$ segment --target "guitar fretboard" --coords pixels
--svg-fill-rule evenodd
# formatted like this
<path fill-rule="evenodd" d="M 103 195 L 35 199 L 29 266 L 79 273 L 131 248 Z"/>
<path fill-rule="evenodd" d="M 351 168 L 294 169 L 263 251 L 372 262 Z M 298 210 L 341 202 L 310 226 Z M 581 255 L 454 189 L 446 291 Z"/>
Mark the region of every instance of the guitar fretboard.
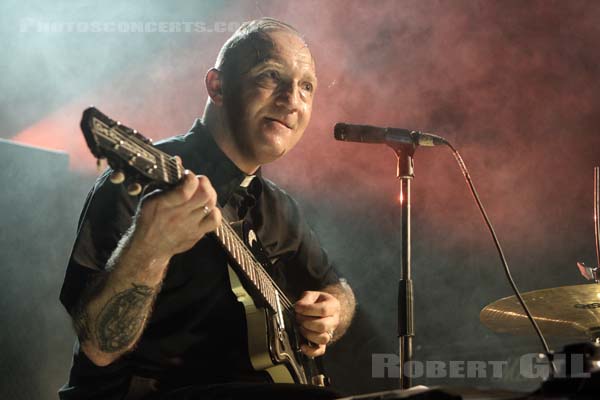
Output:
<path fill-rule="evenodd" d="M 223 218 L 221 225 L 214 231 L 215 235 L 225 249 L 238 265 L 239 269 L 261 295 L 266 303 L 271 307 L 273 311 L 277 311 L 277 302 L 279 296 L 282 308 L 287 309 L 288 307 L 284 301 L 285 297 L 281 291 L 275 286 L 272 280 L 261 264 L 257 260 L 227 221 Z"/>

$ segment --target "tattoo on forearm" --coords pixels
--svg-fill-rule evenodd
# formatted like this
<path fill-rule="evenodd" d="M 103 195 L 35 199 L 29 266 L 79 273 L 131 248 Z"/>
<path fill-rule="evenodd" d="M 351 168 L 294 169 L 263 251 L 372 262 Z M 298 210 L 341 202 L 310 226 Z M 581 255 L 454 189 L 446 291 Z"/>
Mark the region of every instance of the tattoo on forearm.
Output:
<path fill-rule="evenodd" d="M 96 323 L 96 335 L 98 340 L 98 344 L 101 350 L 107 352 L 117 352 L 125 349 L 131 345 L 143 328 L 145 320 L 148 314 L 156 290 L 147 286 L 133 284 L 133 288 L 124 291 L 119 293 L 109 300 L 99 314 Z"/>
<path fill-rule="evenodd" d="M 81 298 L 75 305 L 73 312 L 73 325 L 79 339 L 80 343 L 91 340 L 93 335 L 93 321 L 88 312 L 86 307 L 90 300 L 104 285 L 107 277 L 105 273 L 100 273 L 93 277 L 88 283 L 82 294 Z"/>

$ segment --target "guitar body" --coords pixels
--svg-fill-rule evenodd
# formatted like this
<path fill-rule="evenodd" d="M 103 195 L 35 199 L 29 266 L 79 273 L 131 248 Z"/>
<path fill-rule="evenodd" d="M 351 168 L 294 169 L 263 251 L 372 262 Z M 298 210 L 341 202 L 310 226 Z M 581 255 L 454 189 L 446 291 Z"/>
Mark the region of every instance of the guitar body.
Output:
<path fill-rule="evenodd" d="M 243 304 L 246 316 L 249 356 L 254 369 L 267 371 L 275 383 L 283 383 L 314 384 L 324 387 L 325 377 L 318 372 L 314 360 L 307 357 L 301 352 L 300 347 L 301 340 L 295 328 L 296 323 L 287 313 L 280 319 L 278 313 L 252 300 L 257 296 L 252 296 L 253 287 L 244 283 L 244 276 L 236 272 L 234 267 L 230 265 L 228 269 L 232 290 L 236 296 L 238 301 Z M 259 262 L 268 270 L 269 261 L 255 233 L 247 223 L 242 221 L 231 224 L 232 226 Z"/>
<path fill-rule="evenodd" d="M 275 383 L 308 383 L 303 366 L 296 361 L 297 354 L 291 343 L 287 332 L 279 333 L 279 326 L 276 315 L 266 308 L 257 307 L 252 298 L 245 289 L 238 276 L 231 266 L 228 266 L 232 290 L 240 303 L 244 305 L 247 327 L 248 347 L 250 360 L 254 369 L 258 371 L 267 371 Z"/>

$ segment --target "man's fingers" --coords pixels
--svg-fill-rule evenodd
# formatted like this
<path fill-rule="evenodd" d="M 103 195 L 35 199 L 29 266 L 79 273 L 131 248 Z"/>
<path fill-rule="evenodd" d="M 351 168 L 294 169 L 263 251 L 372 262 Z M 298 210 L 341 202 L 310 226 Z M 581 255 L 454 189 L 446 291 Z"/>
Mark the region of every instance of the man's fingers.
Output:
<path fill-rule="evenodd" d="M 316 332 L 306 328 L 304 326 L 300 326 L 299 328 L 301 335 L 311 342 L 317 344 L 321 345 L 325 345 L 329 343 L 332 337 L 326 332 Z"/>
<path fill-rule="evenodd" d="M 220 209 L 215 208 L 206 213 L 203 211 L 199 211 L 204 215 L 199 224 L 199 228 L 203 234 L 214 231 L 221 224 L 222 216 Z"/>
<path fill-rule="evenodd" d="M 190 215 L 192 219 L 196 220 L 201 222 L 217 209 L 214 205 L 209 202 L 204 205 L 199 206 L 190 212 Z"/>
<path fill-rule="evenodd" d="M 322 355 L 325 354 L 326 350 L 326 346 L 324 345 L 319 345 L 315 347 L 311 346 L 307 344 L 302 344 L 301 346 L 301 350 L 306 356 L 311 357 L 317 357 Z"/>
<path fill-rule="evenodd" d="M 168 207 L 175 207 L 183 204 L 191 199 L 195 193 L 200 183 L 196 176 L 192 174 L 189 170 L 186 170 L 184 179 L 177 187 L 171 190 L 165 192 L 161 197 L 162 203 Z"/>
<path fill-rule="evenodd" d="M 216 205 L 217 201 L 217 195 L 215 190 L 212 186 L 209 180 L 206 176 L 197 176 L 198 182 L 198 186 L 193 196 L 188 200 L 187 205 L 189 205 L 189 209 L 193 211 L 205 209 L 203 208 L 206 207 L 210 210 L 214 209 Z"/>
<path fill-rule="evenodd" d="M 333 333 L 339 324 L 340 306 L 339 300 L 329 293 L 323 292 L 304 292 L 300 299 L 295 305 L 295 317 L 298 324 L 300 332 L 306 339 L 315 344 L 325 346 L 332 340 Z M 318 352 L 313 349 L 307 349 L 308 353 L 315 354 Z"/>
<path fill-rule="evenodd" d="M 323 318 L 313 317 L 309 317 L 296 314 L 296 320 L 298 324 L 312 331 L 320 333 L 329 332 L 327 331 L 335 330 L 339 322 L 339 318 L 335 316 L 327 317 Z"/>
<path fill-rule="evenodd" d="M 326 317 L 334 315 L 339 312 L 340 308 L 339 301 L 333 296 L 327 293 L 321 292 L 316 302 L 311 304 L 306 301 L 299 300 L 294 306 L 296 313 L 307 316 L 320 317 Z M 302 299 L 310 299 L 310 296 Z M 308 293 L 314 293 L 313 291 Z"/>
<path fill-rule="evenodd" d="M 195 176 L 190 172 L 186 170 L 186 175 L 180 185 L 173 189 L 164 193 L 161 197 L 162 206 L 173 207 L 183 206 L 188 207 L 188 210 L 193 210 L 201 208 L 206 205 L 210 209 L 215 207 L 217 199 L 217 195 L 209 180 L 206 176 Z"/>
<path fill-rule="evenodd" d="M 168 257 L 188 250 L 206 234 L 215 230 L 221 223 L 222 216 L 217 204 L 217 194 L 208 178 L 204 176 L 196 176 L 187 169 L 181 183 L 176 187 L 166 191 L 161 191 L 148 196 L 148 200 L 140 209 L 138 223 L 138 235 L 148 242 L 157 243 L 154 252 Z"/>
<path fill-rule="evenodd" d="M 315 317 L 328 317 L 334 314 L 333 308 L 328 306 L 321 303 L 314 303 L 316 304 L 302 305 L 295 305 L 295 309 L 296 313 L 301 315 Z"/>
<path fill-rule="evenodd" d="M 322 292 L 314 291 L 304 291 L 300 299 L 296 302 L 296 305 L 302 306 L 312 304 L 319 300 L 320 295 L 321 297 Z"/>

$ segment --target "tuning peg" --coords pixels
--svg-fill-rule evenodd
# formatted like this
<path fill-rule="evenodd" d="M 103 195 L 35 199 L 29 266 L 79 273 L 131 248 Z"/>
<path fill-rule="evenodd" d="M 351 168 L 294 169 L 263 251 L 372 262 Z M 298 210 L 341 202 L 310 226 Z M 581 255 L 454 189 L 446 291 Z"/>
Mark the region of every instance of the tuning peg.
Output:
<path fill-rule="evenodd" d="M 119 140 L 119 141 L 114 143 L 112 147 L 114 151 L 115 150 L 118 150 L 124 143 L 124 141 L 123 140 Z"/>
<path fill-rule="evenodd" d="M 104 169 L 105 165 L 105 158 L 98 158 L 96 161 L 97 172 L 99 173 Z"/>
<path fill-rule="evenodd" d="M 115 184 L 119 184 L 123 182 L 125 179 L 125 175 L 122 171 L 118 170 L 116 170 L 112 172 L 109 179 L 110 179 L 111 183 Z"/>
<path fill-rule="evenodd" d="M 135 182 L 137 183 L 132 183 L 127 186 L 127 191 L 130 196 L 135 196 L 139 195 L 142 191 L 142 187 L 139 183 Z"/>
<path fill-rule="evenodd" d="M 141 154 L 140 153 L 136 153 L 136 155 L 130 157 L 128 161 L 128 163 L 131 167 L 132 166 L 135 164 L 137 158 L 141 156 Z"/>

